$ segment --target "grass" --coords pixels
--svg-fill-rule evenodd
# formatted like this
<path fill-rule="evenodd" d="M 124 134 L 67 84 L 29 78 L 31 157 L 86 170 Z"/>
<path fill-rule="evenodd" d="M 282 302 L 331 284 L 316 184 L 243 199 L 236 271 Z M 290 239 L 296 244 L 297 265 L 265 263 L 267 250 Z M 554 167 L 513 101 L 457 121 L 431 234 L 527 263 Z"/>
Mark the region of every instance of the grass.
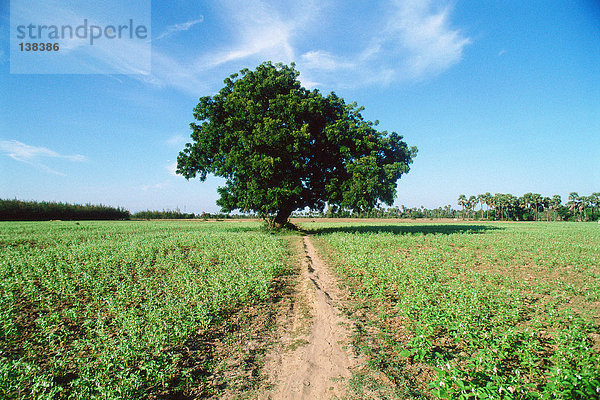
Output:
<path fill-rule="evenodd" d="M 233 310 L 267 302 L 274 281 L 286 271 L 288 256 L 284 237 L 263 233 L 257 223 L 160 222 L 65 222 L 1 223 L 0 229 L 0 398 L 146 398 L 154 393 L 185 392 L 209 379 L 216 367 L 207 357 L 190 357 L 190 347 L 205 353 L 213 350 L 208 333 L 226 321 Z"/>
<path fill-rule="evenodd" d="M 415 398 L 598 398 L 600 394 L 600 341 L 599 328 L 600 270 L 600 231 L 597 224 L 457 224 L 453 225 L 415 224 L 317 224 L 304 224 L 318 234 L 321 252 L 327 253 L 354 297 L 358 344 L 369 355 L 373 368 L 382 372 L 397 388 L 398 397 Z"/>
<path fill-rule="evenodd" d="M 249 396 L 257 395 L 260 363 L 267 331 L 275 326 L 276 299 L 292 265 L 289 238 L 297 232 L 271 233 L 256 222 L 133 221 L 123 222 L 5 222 L 0 224 L 0 398 L 176 398 L 218 396 L 233 385 Z M 350 295 L 348 309 L 355 321 L 355 345 L 368 357 L 370 368 L 358 370 L 350 384 L 354 398 L 581 399 L 600 398 L 600 230 L 597 224 L 573 223 L 381 223 L 303 222 L 302 232 L 311 231 L 322 255 L 334 268 Z"/>

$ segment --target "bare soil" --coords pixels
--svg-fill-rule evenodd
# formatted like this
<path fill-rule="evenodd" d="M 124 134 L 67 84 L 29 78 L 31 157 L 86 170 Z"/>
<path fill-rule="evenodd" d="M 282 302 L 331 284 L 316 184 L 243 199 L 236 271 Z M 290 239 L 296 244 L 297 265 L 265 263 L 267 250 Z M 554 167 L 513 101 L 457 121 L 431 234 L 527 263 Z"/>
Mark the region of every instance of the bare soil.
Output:
<path fill-rule="evenodd" d="M 325 399 L 338 398 L 346 395 L 347 380 L 352 376 L 352 370 L 359 364 L 358 359 L 352 352 L 350 346 L 350 323 L 340 312 L 337 305 L 342 297 L 335 278 L 318 255 L 309 236 L 303 236 L 302 274 L 295 295 L 295 307 L 288 316 L 289 320 L 283 325 L 286 326 L 279 345 L 274 347 L 266 362 L 265 371 L 273 385 L 272 389 L 262 394 L 260 398 L 273 400 L 282 399 Z"/>

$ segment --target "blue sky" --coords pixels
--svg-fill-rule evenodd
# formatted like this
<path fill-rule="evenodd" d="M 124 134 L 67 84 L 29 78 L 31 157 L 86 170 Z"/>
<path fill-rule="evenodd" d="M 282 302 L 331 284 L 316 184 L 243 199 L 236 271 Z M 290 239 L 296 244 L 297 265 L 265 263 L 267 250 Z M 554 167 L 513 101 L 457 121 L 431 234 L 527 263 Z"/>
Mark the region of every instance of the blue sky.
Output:
<path fill-rule="evenodd" d="M 435 207 L 455 203 L 460 194 L 537 192 L 546 195 L 560 194 L 564 201 L 572 190 L 584 196 L 600 190 L 600 6 L 596 0 L 548 1 L 426 1 L 404 0 L 367 2 L 335 0 L 303 1 L 152 1 L 150 74 L 10 74 L 9 3 L 2 0 L 0 11 L 0 198 L 101 203 L 131 209 L 181 209 L 189 212 L 218 211 L 216 187 L 223 181 L 212 176 L 205 183 L 174 176 L 174 161 L 188 139 L 192 112 L 200 96 L 216 94 L 227 76 L 245 67 L 253 68 L 265 60 L 288 63 L 295 61 L 304 86 L 335 93 L 366 108 L 363 114 L 367 119 L 380 121 L 379 128 L 401 133 L 407 143 L 420 149 L 408 174 L 399 179 L 396 205 Z"/>

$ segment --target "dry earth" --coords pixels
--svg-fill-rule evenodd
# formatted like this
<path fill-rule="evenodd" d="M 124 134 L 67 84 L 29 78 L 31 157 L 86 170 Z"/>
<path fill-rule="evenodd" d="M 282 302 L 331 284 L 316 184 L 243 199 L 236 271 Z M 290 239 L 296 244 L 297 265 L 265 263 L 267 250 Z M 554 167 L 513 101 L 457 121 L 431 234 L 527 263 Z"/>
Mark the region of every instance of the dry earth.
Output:
<path fill-rule="evenodd" d="M 340 312 L 336 306 L 341 297 L 335 277 L 329 272 L 314 248 L 309 236 L 303 236 L 304 249 L 301 278 L 296 291 L 295 307 L 288 316 L 287 327 L 279 346 L 276 346 L 267 358 L 265 369 L 274 387 L 268 392 L 261 395 L 261 399 L 330 399 L 345 396 L 347 379 L 351 377 L 351 371 L 358 363 L 357 357 L 353 355 L 350 346 L 350 323 Z"/>

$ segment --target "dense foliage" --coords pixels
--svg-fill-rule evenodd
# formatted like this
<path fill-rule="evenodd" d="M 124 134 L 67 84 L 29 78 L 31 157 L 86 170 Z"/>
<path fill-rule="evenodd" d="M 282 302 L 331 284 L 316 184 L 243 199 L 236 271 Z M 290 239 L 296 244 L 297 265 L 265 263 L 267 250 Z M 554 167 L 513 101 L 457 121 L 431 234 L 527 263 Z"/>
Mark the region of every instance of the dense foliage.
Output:
<path fill-rule="evenodd" d="M 0 226 L 0 398 L 57 399 L 122 399 L 149 398 L 149 394 L 169 390 L 183 391 L 200 383 L 217 366 L 200 364 L 190 357 L 189 349 L 206 328 L 222 322 L 225 315 L 239 305 L 255 304 L 267 298 L 274 279 L 284 271 L 287 256 L 284 238 L 261 232 L 258 224 L 240 223 L 232 224 L 130 221 L 126 222 L 3 222 Z"/>
<path fill-rule="evenodd" d="M 225 80 L 225 87 L 215 95 L 202 97 L 194 111 L 196 122 L 191 124 L 192 140 L 178 156 L 177 172 L 188 179 L 197 177 L 204 181 L 209 173 L 226 178 L 226 184 L 218 189 L 221 198 L 216 202 L 227 212 L 237 209 L 244 212 L 253 211 L 265 217 L 274 216 L 274 224 L 283 225 L 294 210 L 310 209 L 323 210 L 326 204 L 359 211 L 371 209 L 381 202 L 391 205 L 395 196 L 397 179 L 409 171 L 409 165 L 416 154 L 416 148 L 408 148 L 401 135 L 375 130 L 375 123 L 363 119 L 360 108 L 353 104 L 346 104 L 344 100 L 332 93 L 325 97 L 317 90 L 306 90 L 298 80 L 299 73 L 292 67 L 266 62 L 257 67 L 255 71 L 245 69 Z"/>
<path fill-rule="evenodd" d="M 192 219 L 196 217 L 194 213 L 183 213 L 178 210 L 175 211 L 167 210 L 158 211 L 154 210 L 147 210 L 134 213 L 131 217 L 134 219 Z"/>
<path fill-rule="evenodd" d="M 597 250 L 600 234 L 595 224 L 558 224 L 428 225 L 406 224 L 385 225 L 327 224 L 307 225 L 320 233 L 322 253 L 331 253 L 340 274 L 356 298 L 362 299 L 357 308 L 371 312 L 362 330 L 372 332 L 374 327 L 382 333 L 380 344 L 361 339 L 358 344 L 372 355 L 373 364 L 397 384 L 402 398 L 437 397 L 463 399 L 590 399 L 600 397 L 600 343 L 598 311 L 600 296 L 600 254 Z"/>
<path fill-rule="evenodd" d="M 8 221 L 43 220 L 117 220 L 128 219 L 130 215 L 129 211 L 122 208 L 117 208 L 101 205 L 85 204 L 85 205 L 56 202 L 42 202 L 0 199 L 0 220 Z"/>
<path fill-rule="evenodd" d="M 595 221 L 600 219 L 600 192 L 585 196 L 580 196 L 575 191 L 569 194 L 567 203 L 563 204 L 560 195 L 546 197 L 536 193 L 527 193 L 520 197 L 510 194 L 497 193 L 493 196 L 489 193 L 468 197 L 461 194 L 458 199 L 458 205 L 463 209 L 457 210 L 450 205 L 433 209 L 429 209 L 422 206 L 409 208 L 403 205 L 398 207 L 379 207 L 363 212 L 352 212 L 352 210 L 330 208 L 325 212 L 295 212 L 294 216 L 309 217 L 362 218 L 449 218 L 453 219 L 462 218 L 485 220 L 542 221 Z"/>
<path fill-rule="evenodd" d="M 461 194 L 458 199 L 458 205 L 463 208 L 463 216 L 476 217 L 475 207 L 480 203 L 480 217 L 484 217 L 483 205 L 487 206 L 485 217 L 498 220 L 576 220 L 580 221 L 597 220 L 600 216 L 600 192 L 593 193 L 589 196 L 581 196 L 576 192 L 571 192 L 566 205 L 562 205 L 562 199 L 560 195 L 555 195 L 550 198 L 536 193 L 527 193 L 520 197 L 509 194 L 496 193 L 494 196 L 488 193 L 467 197 Z"/>

